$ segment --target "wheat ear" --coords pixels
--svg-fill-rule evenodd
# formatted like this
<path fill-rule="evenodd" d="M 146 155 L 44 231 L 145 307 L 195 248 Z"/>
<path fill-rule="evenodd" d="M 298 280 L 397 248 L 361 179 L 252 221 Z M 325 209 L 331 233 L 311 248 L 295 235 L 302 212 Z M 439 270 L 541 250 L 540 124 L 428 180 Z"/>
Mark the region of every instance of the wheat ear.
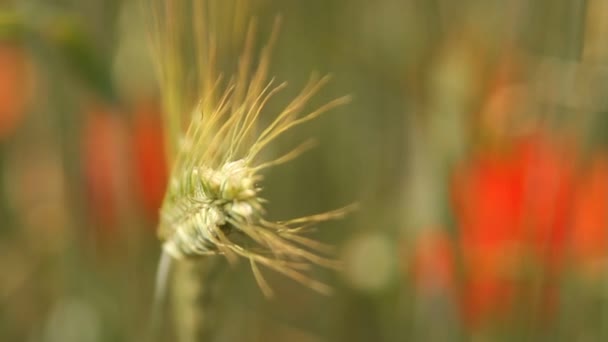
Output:
<path fill-rule="evenodd" d="M 218 52 L 213 32 L 205 29 L 205 17 L 199 13 L 208 11 L 204 1 L 193 2 L 198 72 L 197 100 L 192 109 L 185 112 L 187 101 L 179 97 L 184 96 L 183 67 L 180 63 L 179 29 L 174 27 L 180 18 L 159 19 L 162 7 L 165 14 L 183 13 L 170 6 L 181 2 L 168 0 L 154 15 L 153 41 L 156 51 L 165 107 L 168 136 L 171 141 L 167 145 L 172 163 L 169 184 L 160 212 L 158 235 L 162 242 L 163 252 L 176 260 L 204 260 L 203 256 L 224 255 L 229 262 L 246 259 L 261 290 L 267 296 L 272 296 L 272 288 L 264 278 L 260 266 L 280 273 L 321 293 L 330 293 L 330 287 L 306 274 L 312 264 L 330 268 L 339 268 L 339 262 L 323 255 L 331 248 L 302 235 L 312 226 L 323 221 L 340 218 L 353 209 L 352 205 L 324 213 L 283 221 L 270 221 L 265 218 L 265 201 L 261 196 L 262 170 L 288 162 L 313 146 L 309 140 L 278 157 L 266 159 L 263 152 L 273 141 L 290 130 L 350 101 L 348 96 L 337 98 L 313 110 L 307 110 L 306 105 L 329 81 L 330 77 L 313 75 L 301 91 L 275 115 L 267 126 L 260 128 L 260 117 L 267 108 L 268 101 L 286 87 L 286 83 L 279 83 L 269 76 L 270 56 L 280 25 L 280 17 L 276 22 L 268 42 L 262 49 L 256 64 L 252 67 L 256 21 L 251 20 L 245 35 L 243 52 L 237 64 L 235 75 L 227 80 L 215 68 Z M 189 122 L 185 130 L 181 129 L 184 116 Z"/>

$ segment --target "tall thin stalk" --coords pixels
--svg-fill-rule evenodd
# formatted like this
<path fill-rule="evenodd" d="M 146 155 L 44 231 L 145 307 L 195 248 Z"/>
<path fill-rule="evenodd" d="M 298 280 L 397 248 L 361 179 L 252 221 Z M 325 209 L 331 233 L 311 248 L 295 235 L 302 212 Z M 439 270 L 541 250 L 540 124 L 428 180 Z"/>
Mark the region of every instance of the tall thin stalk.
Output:
<path fill-rule="evenodd" d="M 261 266 L 280 273 L 321 293 L 330 293 L 330 288 L 307 274 L 312 263 L 329 268 L 340 267 L 337 261 L 322 255 L 332 248 L 302 235 L 319 222 L 343 217 L 353 206 L 314 215 L 283 221 L 270 221 L 265 218 L 265 202 L 261 195 L 262 172 L 268 168 L 288 162 L 313 146 L 307 141 L 278 157 L 267 160 L 262 152 L 277 138 L 295 127 L 318 117 L 333 108 L 347 103 L 350 97 L 340 97 L 314 109 L 307 109 L 307 102 L 327 84 L 329 77 L 312 76 L 306 86 L 276 114 L 266 127 L 260 127 L 260 117 L 268 110 L 266 104 L 287 86 L 269 77 L 271 51 L 277 39 L 281 19 L 276 21 L 267 43 L 254 59 L 256 23 L 243 14 L 245 1 L 237 1 L 231 6 L 219 1 L 203 1 L 153 0 L 151 34 L 164 104 L 171 172 L 167 191 L 160 211 L 159 236 L 163 244 L 163 266 L 168 254 L 176 263 L 173 287 L 177 333 L 180 341 L 198 340 L 199 336 L 212 334 L 214 298 L 217 294 L 216 280 L 224 265 L 213 256 L 222 255 L 230 262 L 246 259 L 261 290 L 268 296 L 272 296 L 272 289 L 263 276 Z M 228 37 L 243 32 L 243 47 L 232 77 L 225 78 L 217 66 L 220 59 L 228 58 L 218 44 L 219 28 L 231 27 Z M 170 273 L 161 269 L 158 286 L 171 277 Z M 217 13 L 224 5 L 234 12 L 226 17 Z M 213 22 L 215 17 L 233 21 L 228 25 L 224 22 Z M 187 45 L 188 37 L 192 37 L 192 45 Z M 194 75 L 196 82 L 187 82 Z"/>

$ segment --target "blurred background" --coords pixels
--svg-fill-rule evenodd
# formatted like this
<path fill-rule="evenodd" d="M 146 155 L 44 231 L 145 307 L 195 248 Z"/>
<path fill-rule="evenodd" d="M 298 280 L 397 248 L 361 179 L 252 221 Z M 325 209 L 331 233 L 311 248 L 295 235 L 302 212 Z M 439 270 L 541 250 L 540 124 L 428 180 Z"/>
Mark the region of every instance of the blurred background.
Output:
<path fill-rule="evenodd" d="M 345 220 L 324 224 L 313 237 L 336 246 L 336 255 L 345 263 L 342 272 L 318 271 L 315 276 L 332 285 L 336 292 L 327 298 L 271 272 L 266 273 L 277 297 L 264 299 L 245 263 L 229 268 L 213 318 L 219 325 L 213 341 L 606 341 L 608 334 L 608 1 L 596 0 L 485 1 L 481 0 L 319 0 L 297 1 L 256 0 L 249 6 L 260 21 L 259 42 L 267 38 L 275 16 L 282 13 L 283 25 L 270 72 L 291 85 L 281 97 L 285 102 L 305 83 L 311 71 L 334 74 L 333 82 L 313 102 L 317 104 L 348 93 L 355 101 L 292 132 L 279 147 L 289 147 L 311 135 L 321 143 L 315 150 L 265 174 L 264 193 L 272 219 L 302 216 L 358 202 L 360 209 Z M 19 0 L 0 1 L 0 341 L 144 341 L 152 303 L 153 280 L 160 249 L 155 230 L 167 176 L 163 147 L 162 108 L 146 35 L 147 15 L 134 0 Z M 168 308 L 159 340 L 174 340 L 172 314 Z"/>

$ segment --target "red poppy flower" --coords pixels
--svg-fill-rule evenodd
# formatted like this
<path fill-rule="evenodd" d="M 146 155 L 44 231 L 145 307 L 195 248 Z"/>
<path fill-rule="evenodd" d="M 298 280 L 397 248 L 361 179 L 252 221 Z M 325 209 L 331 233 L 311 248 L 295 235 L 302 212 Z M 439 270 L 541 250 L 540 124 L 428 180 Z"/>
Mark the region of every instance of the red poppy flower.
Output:
<path fill-rule="evenodd" d="M 508 312 L 520 290 L 519 281 L 527 267 L 538 266 L 549 276 L 561 263 L 564 247 L 566 226 L 571 202 L 573 170 L 568 153 L 541 136 L 532 136 L 515 142 L 508 151 L 498 153 L 488 150 L 480 152 L 455 172 L 452 185 L 453 207 L 459 232 L 465 273 L 463 304 L 467 317 L 473 324 L 484 318 Z"/>
<path fill-rule="evenodd" d="M 132 137 L 132 145 L 134 156 L 134 168 L 136 175 L 138 195 L 148 217 L 156 219 L 164 196 L 167 180 L 167 167 L 163 142 L 163 136 L 159 105 L 149 102 L 140 102 L 135 109 Z"/>

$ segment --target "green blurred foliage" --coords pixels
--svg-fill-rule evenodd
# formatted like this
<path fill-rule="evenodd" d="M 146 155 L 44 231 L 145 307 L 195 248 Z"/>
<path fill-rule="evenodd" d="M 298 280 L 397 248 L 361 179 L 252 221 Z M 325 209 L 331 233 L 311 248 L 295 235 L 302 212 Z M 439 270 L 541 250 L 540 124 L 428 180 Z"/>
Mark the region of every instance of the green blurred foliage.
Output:
<path fill-rule="evenodd" d="M 294 217 L 319 212 L 356 201 L 361 209 L 345 220 L 324 225 L 313 236 L 336 246 L 336 253 L 345 263 L 345 271 L 333 273 L 318 270 L 318 277 L 335 287 L 335 295 L 324 298 L 278 275 L 267 273 L 278 297 L 268 300 L 262 296 L 246 265 L 230 266 L 219 300 L 217 341 L 344 341 L 549 340 L 603 340 L 608 336 L 606 274 L 589 283 L 565 272 L 560 279 L 560 310 L 548 324 L 523 309 L 522 317 L 477 330 L 468 329 L 461 318 L 458 300 L 444 293 L 427 295 L 416 290 L 411 260 L 417 237 L 436 225 L 453 237 L 459 235 L 450 203 L 450 171 L 480 145 L 489 144 L 477 135 L 477 119 L 493 90 L 496 73 L 504 59 L 515 59 L 530 86 L 525 119 L 541 122 L 560 139 L 580 142 L 582 165 L 596 150 L 605 151 L 606 122 L 606 56 L 590 63 L 584 49 L 593 43 L 585 35 L 590 1 L 516 1 L 330 0 L 286 1 L 257 0 L 253 8 L 260 24 L 258 43 L 265 41 L 277 12 L 282 14 L 284 23 L 273 58 L 272 73 L 291 85 L 278 101 L 287 101 L 305 82 L 312 70 L 333 74 L 332 84 L 310 106 L 350 93 L 355 101 L 281 139 L 281 147 L 287 148 L 311 135 L 320 141 L 319 147 L 286 165 L 265 173 L 264 193 L 271 218 Z M 142 177 L 131 163 L 135 159 L 131 141 L 137 122 L 136 109 L 141 100 L 159 100 L 140 10 L 129 1 L 89 0 L 17 0 L 0 6 L 0 40 L 23 47 L 34 68 L 33 92 L 20 123 L 0 141 L 0 269 L 0 341 L 144 341 L 149 318 L 155 269 L 160 247 L 155 235 L 155 217 L 147 214 L 137 195 L 137 183 Z M 166 310 L 160 339 L 173 339 L 171 311 Z M 91 187 L 111 190 L 108 202 L 91 197 Z M 101 123 L 89 127 L 91 117 L 100 118 Z M 103 209 L 112 206 L 111 220 Z M 608 38 L 608 29 L 597 40 Z M 87 169 L 101 169 L 91 176 Z"/>

